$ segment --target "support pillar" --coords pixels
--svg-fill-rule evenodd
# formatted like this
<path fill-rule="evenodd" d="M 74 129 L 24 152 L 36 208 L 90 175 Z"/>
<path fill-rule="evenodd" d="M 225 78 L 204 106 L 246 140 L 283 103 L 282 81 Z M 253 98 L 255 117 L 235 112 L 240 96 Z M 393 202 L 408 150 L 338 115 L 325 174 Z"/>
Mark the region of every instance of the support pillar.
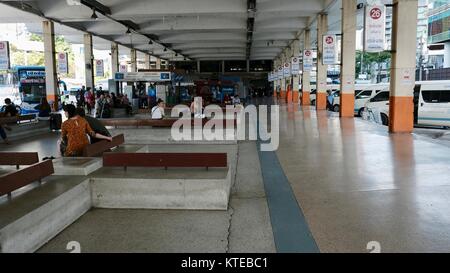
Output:
<path fill-rule="evenodd" d="M 137 72 L 137 53 L 135 49 L 131 49 L 130 51 L 131 67 L 131 72 Z"/>
<path fill-rule="evenodd" d="M 58 93 L 58 81 L 56 67 L 56 54 L 55 50 L 54 27 L 54 23 L 50 21 L 43 21 L 43 29 L 44 51 L 45 71 L 46 75 L 45 79 L 46 85 L 46 97 L 49 103 L 53 102 L 53 110 L 57 111 L 59 98 Z"/>
<path fill-rule="evenodd" d="M 316 110 L 326 110 L 327 92 L 326 94 L 327 82 L 327 65 L 322 65 L 323 59 L 323 37 L 327 32 L 328 21 L 327 18 L 327 14 L 322 13 L 318 15 L 317 22 L 317 70 L 316 91 L 317 89 L 316 98 Z"/>
<path fill-rule="evenodd" d="M 114 78 L 116 73 L 119 72 L 119 54 L 118 45 L 116 42 L 112 42 L 111 45 L 111 56 L 112 74 L 112 78 Z"/>
<path fill-rule="evenodd" d="M 311 104 L 310 97 L 311 88 L 310 87 L 310 71 L 305 71 L 304 61 L 302 67 L 302 95 L 301 104 L 304 106 L 308 106 Z M 305 29 L 304 34 L 304 39 L 303 50 L 302 55 L 305 50 L 306 50 L 311 48 L 310 31 L 309 29 Z"/>
<path fill-rule="evenodd" d="M 292 76 L 292 102 L 296 104 L 299 102 L 299 94 L 300 76 L 297 74 L 296 74 Z M 293 43 L 292 48 L 292 57 L 297 58 L 297 60 L 299 60 L 299 56 L 300 50 L 299 45 L 300 47 L 300 42 L 297 38 Z"/>
<path fill-rule="evenodd" d="M 276 98 L 277 96 L 277 90 L 278 80 L 274 80 L 273 83 L 273 98 Z M 277 76 L 278 74 L 278 60 L 274 60 L 273 65 L 273 72 L 274 70 Z"/>
<path fill-rule="evenodd" d="M 341 24 L 342 28 L 341 51 L 341 70 L 340 80 L 341 84 L 340 113 L 340 117 L 354 117 L 354 112 L 355 96 L 354 92 L 355 88 L 355 68 L 356 34 L 356 10 L 357 0 L 347 0 L 342 2 L 342 19 Z"/>
<path fill-rule="evenodd" d="M 145 54 L 144 57 L 144 69 L 145 69 L 149 70 L 150 68 L 150 56 L 149 54 Z"/>
<path fill-rule="evenodd" d="M 93 91 L 95 86 L 94 77 L 94 73 L 93 62 L 94 58 L 93 51 L 92 34 L 84 34 L 84 47 L 85 67 L 85 76 L 86 88 L 91 88 Z"/>
<path fill-rule="evenodd" d="M 414 116 L 413 90 L 415 82 L 416 43 L 418 4 L 418 0 L 394 0 L 392 30 L 392 62 L 391 69 L 389 115 L 389 131 L 392 133 L 408 133 L 413 132 Z"/>
<path fill-rule="evenodd" d="M 156 70 L 161 70 L 161 59 L 157 57 L 156 60 Z"/>
<path fill-rule="evenodd" d="M 283 101 L 286 97 L 286 78 L 283 76 L 281 80 L 280 88 L 281 87 L 280 93 L 280 97 Z M 285 53 L 283 53 L 281 59 L 281 65 L 283 68 L 283 74 L 284 76 L 284 68 L 286 61 L 286 57 Z"/>

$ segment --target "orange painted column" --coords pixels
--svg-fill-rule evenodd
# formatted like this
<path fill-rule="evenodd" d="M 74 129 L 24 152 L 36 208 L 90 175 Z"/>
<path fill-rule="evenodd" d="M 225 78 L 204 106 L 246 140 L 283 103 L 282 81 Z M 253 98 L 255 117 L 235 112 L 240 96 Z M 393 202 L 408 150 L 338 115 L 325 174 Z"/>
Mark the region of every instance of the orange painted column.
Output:
<path fill-rule="evenodd" d="M 302 65 L 302 81 L 301 79 L 302 92 L 301 105 L 304 106 L 309 106 L 311 105 L 310 96 L 311 89 L 310 80 L 310 69 L 311 69 L 309 64 L 305 64 L 303 60 Z M 306 57 L 305 56 L 309 55 L 311 51 L 310 48 L 311 44 L 310 29 L 308 29 L 308 28 L 304 30 L 303 35 L 304 39 L 302 55 L 303 55 L 303 59 L 304 61 Z"/>
<path fill-rule="evenodd" d="M 326 94 L 327 84 L 327 70 L 328 66 L 323 64 L 323 35 L 327 33 L 328 23 L 327 14 L 320 13 L 317 18 L 317 78 L 316 82 L 317 86 L 316 101 L 316 110 L 326 110 L 327 92 Z"/>
<path fill-rule="evenodd" d="M 341 83 L 340 88 L 341 92 L 340 103 L 340 117 L 350 118 L 354 118 L 355 88 L 355 77 L 356 33 L 356 12 L 355 7 L 357 4 L 357 0 L 347 0 L 342 2 L 341 30 L 343 30 L 341 42 L 341 72 L 340 81 Z"/>
<path fill-rule="evenodd" d="M 305 91 L 302 91 L 301 105 L 305 106 L 309 106 L 311 104 L 310 99 L 310 93 L 311 92 L 303 90 Z"/>
<path fill-rule="evenodd" d="M 392 36 L 392 49 L 393 53 L 392 58 L 391 72 L 390 91 L 389 118 L 389 131 L 392 133 L 412 133 L 414 124 L 414 115 L 413 92 L 415 81 L 416 45 L 416 40 L 418 5 L 418 0 L 394 0 Z"/>
<path fill-rule="evenodd" d="M 316 95 L 316 110 L 326 110 L 326 106 L 327 94 L 322 92 L 317 92 Z"/>
<path fill-rule="evenodd" d="M 292 95 L 291 86 L 289 85 L 287 86 L 286 101 L 287 103 L 291 103 L 292 101 Z"/>
<path fill-rule="evenodd" d="M 354 111 L 355 97 L 354 92 L 353 90 L 353 94 L 345 93 L 341 93 L 340 102 L 340 117 L 354 117 Z"/>

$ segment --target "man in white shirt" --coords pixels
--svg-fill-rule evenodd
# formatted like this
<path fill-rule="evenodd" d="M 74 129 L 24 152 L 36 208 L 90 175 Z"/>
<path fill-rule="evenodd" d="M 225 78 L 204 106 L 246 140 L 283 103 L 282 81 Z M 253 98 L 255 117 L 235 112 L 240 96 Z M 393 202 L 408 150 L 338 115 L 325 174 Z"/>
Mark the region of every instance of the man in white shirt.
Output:
<path fill-rule="evenodd" d="M 163 119 L 164 115 L 164 101 L 158 98 L 157 105 L 152 108 L 151 113 L 151 118 L 154 119 Z"/>

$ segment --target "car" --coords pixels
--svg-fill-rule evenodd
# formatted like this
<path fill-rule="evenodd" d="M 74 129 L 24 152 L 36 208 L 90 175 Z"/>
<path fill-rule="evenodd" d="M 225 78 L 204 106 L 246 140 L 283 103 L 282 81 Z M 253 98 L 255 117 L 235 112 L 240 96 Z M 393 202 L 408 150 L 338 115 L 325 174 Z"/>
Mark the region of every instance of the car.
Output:
<path fill-rule="evenodd" d="M 360 84 L 355 85 L 355 95 L 354 114 L 361 117 L 364 110 L 364 105 L 365 107 L 366 102 L 368 102 L 370 98 L 374 97 L 377 93 L 381 91 L 385 91 L 389 89 L 389 84 L 383 84 L 385 83 L 381 84 L 376 84 L 372 85 Z"/>

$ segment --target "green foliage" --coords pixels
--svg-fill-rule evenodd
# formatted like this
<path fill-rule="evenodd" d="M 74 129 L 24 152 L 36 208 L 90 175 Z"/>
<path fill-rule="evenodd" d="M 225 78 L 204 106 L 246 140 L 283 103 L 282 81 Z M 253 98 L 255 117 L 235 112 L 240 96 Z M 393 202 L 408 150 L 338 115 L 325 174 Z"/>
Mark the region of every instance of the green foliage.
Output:
<path fill-rule="evenodd" d="M 16 46 L 11 45 L 11 57 L 13 65 L 26 65 L 45 66 L 44 53 L 35 51 L 31 52 L 26 52 L 18 50 Z M 55 49 L 56 53 L 64 52 L 68 54 L 69 70 L 69 74 L 64 76 L 73 78 L 75 73 L 75 56 L 72 50 L 71 45 L 67 42 L 63 36 L 55 36 Z M 28 40 L 32 41 L 43 42 L 43 39 L 41 35 L 31 33 Z"/>
<path fill-rule="evenodd" d="M 356 65 L 356 75 L 359 75 L 361 72 L 361 63 L 360 65 L 361 58 L 361 54 L 363 58 L 363 64 L 365 67 L 369 64 L 374 63 L 385 63 L 385 62 L 389 63 L 391 58 L 391 53 L 386 51 L 378 53 L 372 53 L 364 52 L 357 50 L 356 53 L 355 63 Z M 370 74 L 370 71 L 367 71 L 367 69 L 363 69 L 364 72 L 366 72 Z"/>

